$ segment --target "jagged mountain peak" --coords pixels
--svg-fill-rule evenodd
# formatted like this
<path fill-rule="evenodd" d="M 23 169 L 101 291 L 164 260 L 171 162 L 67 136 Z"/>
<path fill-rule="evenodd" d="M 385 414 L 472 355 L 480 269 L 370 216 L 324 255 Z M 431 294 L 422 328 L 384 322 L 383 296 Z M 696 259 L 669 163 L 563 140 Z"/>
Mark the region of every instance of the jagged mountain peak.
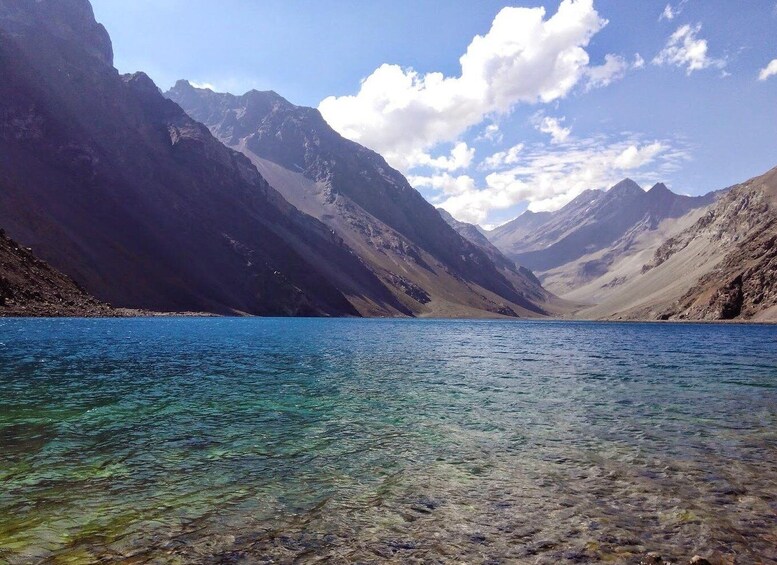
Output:
<path fill-rule="evenodd" d="M 161 92 L 161 91 L 150 77 L 146 73 L 139 71 L 134 73 L 122 75 L 122 80 L 137 92 L 147 94 L 145 95 L 158 96 Z"/>
<path fill-rule="evenodd" d="M 664 193 L 668 193 L 675 194 L 663 183 L 659 182 L 652 186 L 647 192 L 649 194 Z"/>
<path fill-rule="evenodd" d="M 280 104 L 284 108 L 290 109 L 301 108 L 295 105 L 279 94 L 276 91 L 272 90 L 261 91 L 256 89 L 251 89 L 243 95 L 237 97 L 249 102 L 262 101 L 267 101 Z"/>
<path fill-rule="evenodd" d="M 550 213 L 541 223 L 527 221 L 521 216 L 504 227 L 489 233 L 490 240 L 510 258 L 541 274 L 568 264 L 574 264 L 579 258 L 607 248 L 635 229 L 655 229 L 662 220 L 669 218 L 678 218 L 692 210 L 706 205 L 712 201 L 709 197 L 687 197 L 674 194 L 663 185 L 657 185 L 646 193 L 633 179 L 625 178 L 606 191 L 593 190 L 582 193 L 561 209 Z"/>
<path fill-rule="evenodd" d="M 610 188 L 607 193 L 611 195 L 634 195 L 638 196 L 644 194 L 644 190 L 636 182 L 629 178 L 625 178 Z"/>

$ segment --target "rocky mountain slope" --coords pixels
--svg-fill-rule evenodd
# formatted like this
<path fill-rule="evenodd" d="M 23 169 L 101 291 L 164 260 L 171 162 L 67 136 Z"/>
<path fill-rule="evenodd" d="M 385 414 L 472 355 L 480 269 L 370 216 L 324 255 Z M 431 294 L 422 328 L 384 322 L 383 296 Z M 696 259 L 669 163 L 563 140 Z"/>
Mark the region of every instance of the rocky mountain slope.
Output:
<path fill-rule="evenodd" d="M 278 315 L 395 315 L 412 313 L 330 228 L 291 206 L 266 181 L 246 157 L 225 147 L 174 103 L 163 97 L 150 79 L 142 73 L 120 76 L 112 65 L 111 42 L 105 29 L 96 23 L 88 0 L 0 1 L 0 224 L 18 241 L 35 248 L 40 257 L 76 280 L 100 299 L 117 305 L 161 310 Z"/>
<path fill-rule="evenodd" d="M 733 187 L 688 227 L 668 239 L 656 249 L 652 259 L 643 266 L 639 275 L 604 298 L 599 305 L 579 311 L 578 316 L 588 318 L 709 320 L 736 319 L 777 320 L 777 167 L 765 174 Z"/>
<path fill-rule="evenodd" d="M 486 234 L 492 243 L 511 259 L 535 271 L 548 289 L 558 294 L 580 300 L 591 300 L 591 295 L 570 295 L 574 290 L 596 282 L 610 280 L 617 264 L 624 259 L 644 251 L 646 245 L 655 243 L 655 235 L 672 229 L 670 220 L 678 219 L 713 202 L 716 197 L 715 192 L 698 198 L 674 194 L 664 185 L 659 183 L 646 192 L 631 179 L 625 179 L 607 191 L 587 190 L 557 212 L 527 213 Z"/>
<path fill-rule="evenodd" d="M 546 285 L 554 288 L 568 300 L 588 304 L 600 303 L 624 285 L 641 275 L 643 265 L 651 260 L 654 253 L 667 238 L 674 236 L 693 224 L 706 211 L 707 206 L 692 211 L 682 217 L 664 219 L 654 227 L 648 228 L 641 222 L 608 247 L 585 255 L 571 262 L 542 273 Z"/>
<path fill-rule="evenodd" d="M 276 189 L 295 207 L 325 223 L 354 251 L 404 306 L 415 315 L 456 316 L 509 315 L 537 315 L 543 313 L 543 303 L 549 296 L 533 277 L 518 271 L 507 273 L 492 261 L 494 257 L 453 230 L 429 203 L 377 154 L 341 136 L 328 125 L 317 110 L 293 105 L 274 92 L 253 91 L 237 96 L 195 88 L 185 81 L 180 81 L 165 95 L 179 104 L 195 119 L 207 125 L 215 136 L 227 145 L 244 153 Z"/>
<path fill-rule="evenodd" d="M 115 316 L 121 313 L 91 296 L 70 278 L 54 269 L 33 255 L 32 250 L 21 246 L 5 234 L 4 230 L 0 229 L 0 316 Z"/>
<path fill-rule="evenodd" d="M 483 230 L 478 226 L 457 220 L 452 215 L 442 208 L 438 208 L 439 213 L 447 223 L 463 237 L 479 247 L 486 253 L 505 276 L 509 278 L 517 276 L 530 279 L 539 287 L 541 283 L 531 270 L 517 264 L 508 258 L 488 240 Z M 546 291 L 545 293 L 536 297 L 552 312 L 558 314 L 566 311 L 566 306 L 554 295 Z"/>
<path fill-rule="evenodd" d="M 492 244 L 481 229 L 476 225 L 460 221 L 455 218 L 448 212 L 442 208 L 438 208 L 437 210 L 446 223 L 463 237 L 480 248 L 488 254 L 491 258 L 497 262 L 509 261 L 496 246 Z"/>

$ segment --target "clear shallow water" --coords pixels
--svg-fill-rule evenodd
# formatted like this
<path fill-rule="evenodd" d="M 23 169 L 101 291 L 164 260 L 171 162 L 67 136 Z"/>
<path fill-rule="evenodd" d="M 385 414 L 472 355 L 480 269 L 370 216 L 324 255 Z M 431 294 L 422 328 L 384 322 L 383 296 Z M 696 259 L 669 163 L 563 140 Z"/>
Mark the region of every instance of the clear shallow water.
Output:
<path fill-rule="evenodd" d="M 0 563 L 174 562 L 292 562 L 329 558 L 330 562 L 636 563 L 645 551 L 656 551 L 679 562 L 699 552 L 721 563 L 777 563 L 777 326 L 618 324 L 542 322 L 242 319 L 143 319 L 135 320 L 0 320 Z"/>

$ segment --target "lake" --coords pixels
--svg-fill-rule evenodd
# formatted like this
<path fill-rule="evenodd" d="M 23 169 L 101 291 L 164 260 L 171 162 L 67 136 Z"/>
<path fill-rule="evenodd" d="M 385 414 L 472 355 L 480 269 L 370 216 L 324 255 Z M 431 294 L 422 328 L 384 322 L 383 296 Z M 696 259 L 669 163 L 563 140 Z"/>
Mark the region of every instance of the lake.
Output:
<path fill-rule="evenodd" d="M 328 557 L 330 562 L 637 563 L 647 550 L 684 564 L 695 553 L 719 563 L 777 563 L 777 326 L 709 324 L 635 324 L 527 321 L 152 318 L 148 319 L 0 319 L 0 562 L 248 563 L 305 561 Z"/>

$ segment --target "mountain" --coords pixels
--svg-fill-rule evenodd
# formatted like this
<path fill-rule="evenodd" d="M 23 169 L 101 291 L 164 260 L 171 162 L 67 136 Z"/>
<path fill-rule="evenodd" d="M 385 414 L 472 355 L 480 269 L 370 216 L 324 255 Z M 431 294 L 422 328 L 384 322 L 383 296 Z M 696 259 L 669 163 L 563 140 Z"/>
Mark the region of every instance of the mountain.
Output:
<path fill-rule="evenodd" d="M 220 141 L 246 155 L 268 181 L 294 206 L 324 223 L 332 229 L 413 315 L 455 316 L 510 315 L 537 315 L 543 313 L 541 302 L 549 296 L 532 276 L 518 272 L 507 276 L 485 251 L 463 237 L 448 225 L 435 208 L 410 186 L 404 176 L 390 167 L 380 155 L 341 136 L 330 127 L 316 109 L 295 106 L 274 92 L 253 91 L 237 96 L 196 88 L 182 79 L 166 94 L 193 118 L 205 124 Z"/>
<path fill-rule="evenodd" d="M 31 249 L 23 247 L 6 235 L 4 230 L 0 229 L 0 316 L 114 316 L 122 314 L 91 296 L 73 280 L 34 256 Z"/>
<path fill-rule="evenodd" d="M 588 304 L 600 303 L 611 295 L 619 288 L 640 275 L 644 264 L 650 261 L 653 255 L 663 242 L 694 224 L 706 212 L 707 206 L 692 211 L 679 218 L 667 218 L 653 226 L 646 222 L 640 222 L 609 246 L 585 255 L 568 263 L 541 273 L 545 283 L 568 300 Z"/>
<path fill-rule="evenodd" d="M 105 29 L 96 22 L 88 0 L 0 0 L 0 223 L 16 240 L 34 248 L 41 258 L 84 285 L 98 299 L 122 306 L 159 310 L 280 315 L 411 314 L 333 231 L 321 222 L 298 211 L 267 183 L 247 158 L 217 141 L 204 126 L 191 119 L 179 106 L 164 97 L 144 73 L 120 76 L 113 67 L 111 42 Z"/>
<path fill-rule="evenodd" d="M 676 195 L 660 182 L 646 192 L 631 179 L 625 179 L 607 191 L 587 190 L 558 211 L 537 213 L 526 212 L 514 220 L 486 234 L 491 242 L 511 259 L 535 271 L 548 289 L 557 294 L 578 300 L 590 300 L 590 295 L 569 295 L 575 290 L 609 275 L 618 262 L 643 250 L 643 246 L 670 228 L 668 220 L 675 220 L 712 203 L 717 195 L 713 193 L 699 197 Z"/>
<path fill-rule="evenodd" d="M 457 220 L 452 215 L 442 208 L 438 208 L 439 213 L 447 223 L 463 237 L 479 247 L 489 256 L 494 264 L 509 278 L 513 276 L 525 277 L 535 282 L 538 287 L 542 285 L 532 271 L 516 264 L 505 256 L 504 254 L 489 241 L 484 232 L 479 226 Z M 537 298 L 543 302 L 552 303 L 558 303 L 555 296 L 545 290 L 544 294 L 538 294 Z"/>
<path fill-rule="evenodd" d="M 749 319 L 777 321 L 777 167 L 765 174 L 730 188 L 692 224 L 665 240 L 632 280 L 614 290 L 599 304 L 578 312 L 579 317 L 592 318 L 700 320 Z"/>
<path fill-rule="evenodd" d="M 491 243 L 481 229 L 476 225 L 460 221 L 456 219 L 448 212 L 442 208 L 437 209 L 444 221 L 463 237 L 472 243 L 476 245 L 488 253 L 491 257 L 504 258 L 503 254 Z"/>

